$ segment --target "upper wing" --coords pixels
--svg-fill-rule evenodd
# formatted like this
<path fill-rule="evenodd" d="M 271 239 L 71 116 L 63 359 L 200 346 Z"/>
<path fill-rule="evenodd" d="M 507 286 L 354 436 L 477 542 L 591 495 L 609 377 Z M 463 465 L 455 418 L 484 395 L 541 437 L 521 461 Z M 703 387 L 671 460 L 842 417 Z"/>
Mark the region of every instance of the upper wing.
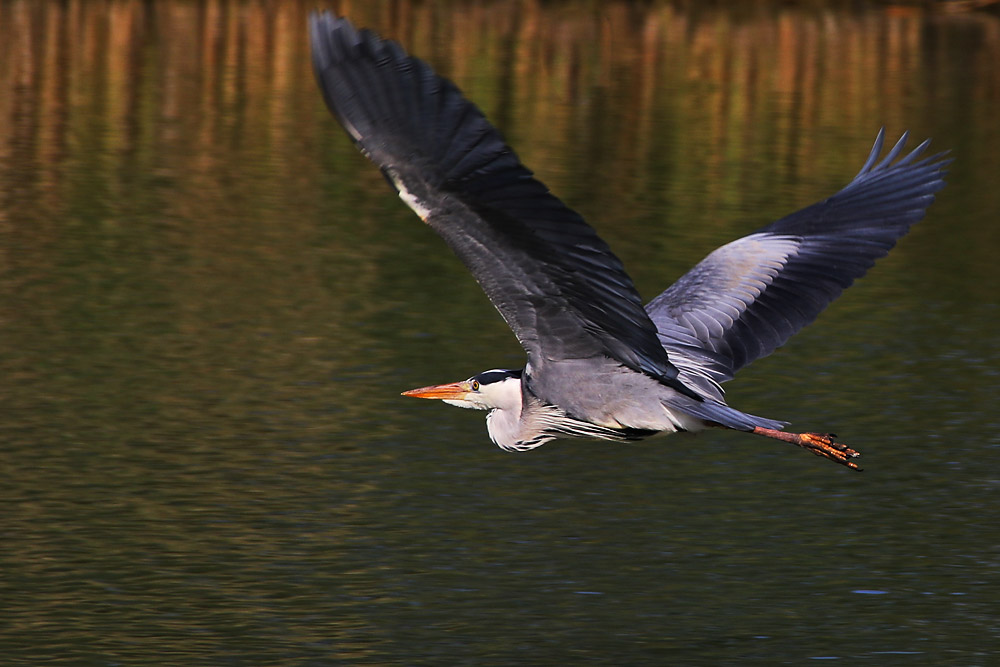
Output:
<path fill-rule="evenodd" d="M 938 155 L 918 160 L 930 141 L 926 141 L 900 160 L 907 137 L 906 132 L 883 160 L 879 161 L 885 135 L 882 129 L 863 168 L 847 186 L 832 197 L 790 215 L 747 236 L 718 248 L 647 305 L 647 311 L 658 327 L 660 340 L 681 372 L 681 379 L 719 396 L 718 383 L 732 378 L 735 372 L 756 359 L 771 353 L 807 324 L 890 249 L 921 218 L 944 183 L 944 168 L 950 161 Z"/>
<path fill-rule="evenodd" d="M 620 261 L 587 223 L 536 180 L 480 112 L 452 83 L 434 73 L 427 64 L 406 54 L 396 42 L 384 41 L 370 31 L 358 31 L 345 19 L 325 13 L 309 17 L 314 68 L 327 105 L 366 156 L 378 165 L 402 198 L 461 258 L 529 354 L 529 358 L 559 360 L 605 355 L 675 387 L 677 372 L 657 338 L 656 330 Z"/>

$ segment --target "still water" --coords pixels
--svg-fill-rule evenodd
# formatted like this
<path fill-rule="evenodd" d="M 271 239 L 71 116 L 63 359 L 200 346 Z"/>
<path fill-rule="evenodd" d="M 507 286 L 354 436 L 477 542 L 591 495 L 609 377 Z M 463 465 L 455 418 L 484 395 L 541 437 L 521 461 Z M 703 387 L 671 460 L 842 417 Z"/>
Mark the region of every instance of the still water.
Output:
<path fill-rule="evenodd" d="M 0 652 L 4 663 L 129 664 L 800 664 L 815 658 L 867 664 L 996 664 L 1000 659 L 1000 274 L 1000 20 L 996 14 L 826 6 L 694 10 L 666 3 L 344 2 L 339 10 L 399 40 L 458 82 L 498 125 L 542 180 L 595 223 L 650 299 L 712 248 L 837 190 L 858 170 L 879 127 L 926 137 L 956 157 L 948 183 L 924 222 L 864 280 L 784 349 L 744 371 L 728 389 L 735 406 L 810 430 L 834 431 L 864 452 L 864 473 L 855 473 L 786 445 L 724 432 L 625 445 L 562 441 L 519 456 L 500 452 L 486 437 L 482 414 L 398 397 L 401 390 L 523 363 L 516 341 L 458 262 L 391 192 L 327 114 L 313 82 L 304 27 L 313 2 L 0 1 Z"/>

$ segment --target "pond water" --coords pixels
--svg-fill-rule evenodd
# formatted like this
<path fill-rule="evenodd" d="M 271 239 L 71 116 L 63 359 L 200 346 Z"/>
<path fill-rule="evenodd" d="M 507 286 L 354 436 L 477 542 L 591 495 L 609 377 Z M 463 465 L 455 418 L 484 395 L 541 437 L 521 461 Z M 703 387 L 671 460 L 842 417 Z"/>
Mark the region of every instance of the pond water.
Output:
<path fill-rule="evenodd" d="M 996 13 L 941 13 L 880 5 L 692 9 L 666 3 L 344 2 L 341 11 L 399 41 L 454 79 L 499 127 L 540 179 L 587 217 L 622 258 L 643 295 L 650 299 L 714 247 L 836 191 L 857 172 L 880 125 L 953 152 L 949 184 L 912 235 L 808 329 L 727 386 L 731 404 L 810 430 L 833 431 L 863 451 L 865 472 L 855 473 L 781 443 L 723 431 L 630 444 L 558 441 L 527 454 L 505 454 L 488 441 L 482 414 L 399 397 L 399 391 L 524 362 L 517 342 L 457 260 L 399 201 L 326 112 L 312 77 L 304 25 L 313 2 L 0 1 L 0 600 L 0 651 L 5 663 L 144 664 L 780 664 L 832 658 L 869 664 L 995 664 L 1000 658 L 1000 271 L 1000 21 Z"/>

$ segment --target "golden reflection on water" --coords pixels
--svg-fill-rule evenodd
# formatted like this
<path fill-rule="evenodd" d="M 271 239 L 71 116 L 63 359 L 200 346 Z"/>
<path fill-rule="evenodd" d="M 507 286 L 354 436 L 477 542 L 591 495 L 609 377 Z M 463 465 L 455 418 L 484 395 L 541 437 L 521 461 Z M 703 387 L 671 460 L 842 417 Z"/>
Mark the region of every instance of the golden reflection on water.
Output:
<path fill-rule="evenodd" d="M 574 657 L 641 654 L 607 627 L 685 656 L 733 661 L 712 625 L 729 623 L 753 637 L 756 607 L 777 595 L 784 607 L 768 612 L 774 625 L 812 612 L 788 580 L 834 597 L 854 570 L 803 573 L 802 557 L 891 564 L 943 542 L 974 551 L 953 528 L 969 509 L 954 500 L 954 480 L 935 478 L 925 506 L 905 483 L 924 474 L 902 443 L 883 442 L 882 470 L 904 470 L 889 501 L 877 494 L 886 480 L 843 482 L 824 469 L 794 468 L 834 511 L 870 505 L 897 506 L 891 544 L 869 542 L 887 526 L 862 515 L 853 534 L 833 531 L 843 517 L 804 507 L 793 485 L 784 497 L 758 499 L 759 489 L 787 483 L 766 459 L 734 485 L 722 445 L 664 463 L 652 450 L 548 449 L 534 458 L 498 458 L 476 423 L 477 442 L 461 442 L 463 417 L 396 403 L 394 392 L 521 356 L 457 261 L 390 194 L 377 171 L 358 156 L 324 109 L 312 77 L 304 25 L 314 2 L 0 0 L 0 430 L 5 446 L 4 568 L 13 633 L 0 641 L 34 656 L 163 658 L 163 640 L 185 642 L 175 655 L 275 660 L 317 656 L 404 662 L 415 645 L 438 657 L 523 658 L 522 627 L 501 613 L 513 605 L 528 611 L 536 628 L 583 647 Z M 988 13 L 949 15 L 898 7 L 845 10 L 834 4 L 699 8 L 681 3 L 407 2 L 340 2 L 339 11 L 402 42 L 468 91 L 545 183 L 595 221 L 649 297 L 713 246 L 832 192 L 854 173 L 879 125 L 935 137 L 959 157 L 948 189 L 930 211 L 932 223 L 901 245 L 875 283 L 842 307 L 900 335 L 895 347 L 844 321 L 823 330 L 809 368 L 829 368 L 844 360 L 907 398 L 911 411 L 871 394 L 871 417 L 862 417 L 855 392 L 830 393 L 821 408 L 877 430 L 883 413 L 918 433 L 945 439 L 991 418 L 996 356 L 965 341 L 990 341 L 988 308 L 996 304 L 1000 81 L 1000 20 Z M 904 601 L 931 619 L 916 634 L 943 621 L 952 637 L 978 636 L 991 595 L 969 596 L 969 611 L 940 612 L 918 593 Z M 841 602 L 834 620 L 864 619 L 875 647 L 899 613 Z M 570 596 L 549 607 L 545 592 L 585 589 L 581 569 L 621 596 L 586 609 Z M 785 658 L 838 650 L 801 625 L 785 627 Z M 967 582 L 926 558 L 923 587 L 948 592 Z M 663 631 L 664 596 L 702 610 L 675 616 Z M 942 330 L 960 329 L 949 356 L 935 357 Z M 943 462 L 962 454 L 933 447 L 923 455 Z M 614 603 L 626 598 L 642 607 L 622 616 Z M 30 651 L 16 636 L 36 632 Z M 776 541 L 746 547 L 758 533 Z M 930 514 L 934 533 L 916 528 Z M 707 640 L 686 645 L 685 631 Z"/>
<path fill-rule="evenodd" d="M 727 225 L 733 211 L 749 211 L 763 222 L 787 212 L 787 202 L 774 196 L 838 184 L 857 168 L 856 146 L 870 138 L 879 125 L 925 134 L 945 126 L 967 134 L 972 149 L 980 139 L 965 128 L 990 128 L 1000 94 L 1000 27 L 992 15 L 933 15 L 916 9 L 849 12 L 832 7 L 681 10 L 670 4 L 605 3 L 596 13 L 571 4 L 551 8 L 539 3 L 346 3 L 340 11 L 401 41 L 458 82 L 508 135 L 526 161 L 565 199 L 584 202 L 596 217 L 615 219 L 619 201 L 654 199 L 681 211 L 699 210 L 708 226 Z M 296 205 L 307 219 L 318 203 L 311 174 L 321 154 L 355 172 L 359 164 L 330 133 L 330 121 L 316 102 L 302 26 L 312 5 L 304 2 L 92 2 L 36 3 L 21 1 L 0 4 L 5 34 L 0 71 L 0 124 L 0 160 L 22 166 L 6 175 L 14 184 L 0 214 L 9 226 L 23 205 L 31 217 L 47 214 L 27 231 L 14 224 L 10 234 L 28 233 L 36 242 L 54 233 L 55 220 L 84 206 L 110 207 L 116 219 L 151 202 L 130 200 L 170 192 L 161 204 L 163 219 L 213 219 L 219 206 Z M 174 240 L 194 256 L 228 246 L 244 229 L 208 223 Z M 1000 157 L 986 152 L 974 158 L 983 172 L 998 173 Z M 966 36 L 974 44 L 956 65 L 949 42 Z M 969 85 L 969 96 L 942 94 L 941 88 Z M 288 181 L 280 192 L 261 185 L 277 177 Z M 213 193 L 223 187 L 235 201 L 218 202 Z M 378 179 L 368 171 L 355 176 L 364 183 Z M 599 167 L 580 170 L 581 159 Z"/>

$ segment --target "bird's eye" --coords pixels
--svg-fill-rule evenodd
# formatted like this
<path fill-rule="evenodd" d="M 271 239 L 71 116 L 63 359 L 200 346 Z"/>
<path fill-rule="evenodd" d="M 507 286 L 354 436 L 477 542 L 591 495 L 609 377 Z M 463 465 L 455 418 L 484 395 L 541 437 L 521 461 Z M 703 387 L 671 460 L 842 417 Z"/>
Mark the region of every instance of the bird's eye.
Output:
<path fill-rule="evenodd" d="M 471 387 L 473 391 L 479 391 L 480 389 L 480 385 L 479 381 L 475 380 L 472 381 Z"/>

